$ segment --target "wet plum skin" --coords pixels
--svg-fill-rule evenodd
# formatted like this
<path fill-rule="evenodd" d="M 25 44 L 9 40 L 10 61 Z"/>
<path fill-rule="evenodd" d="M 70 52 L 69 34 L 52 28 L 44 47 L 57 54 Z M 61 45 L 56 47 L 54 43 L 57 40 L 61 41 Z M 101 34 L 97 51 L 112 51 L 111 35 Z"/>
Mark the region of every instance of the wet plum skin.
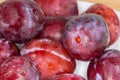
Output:
<path fill-rule="evenodd" d="M 0 66 L 0 80 L 22 80 L 20 79 L 25 80 L 39 80 L 39 78 L 37 70 L 30 60 L 28 58 L 21 56 L 13 56 L 15 57 L 11 57 L 5 60 Z"/>
<path fill-rule="evenodd" d="M 39 38 L 48 38 L 58 41 L 62 42 L 62 35 L 64 27 L 68 20 L 67 18 L 59 17 L 47 17 L 45 20 L 45 22 L 44 27 L 39 36 Z"/>
<path fill-rule="evenodd" d="M 77 0 L 35 0 L 39 5 L 42 9 L 46 17 L 47 16 L 56 16 L 67 17 L 71 16 L 78 15 Z"/>
<path fill-rule="evenodd" d="M 89 65 L 87 74 L 88 76 L 88 80 L 119 80 L 120 78 L 120 70 L 119 72 L 120 66 L 120 62 L 119 64 L 120 60 L 120 51 L 113 49 L 109 49 L 111 50 L 104 51 L 103 55 L 102 55 L 99 57 L 91 61 Z"/>
<path fill-rule="evenodd" d="M 115 41 L 119 38 L 120 34 L 120 25 L 118 17 L 114 11 L 109 7 L 103 4 L 95 4 L 93 5 L 87 9 L 85 13 L 94 13 L 102 16 L 105 20 L 108 25 L 108 27 L 110 34 L 110 39 L 109 46 L 113 44 L 114 42 L 115 44 Z"/>
<path fill-rule="evenodd" d="M 75 74 L 69 74 L 68 73 L 64 74 L 56 75 L 49 79 L 47 80 L 85 80 L 82 76 Z"/>
<path fill-rule="evenodd" d="M 65 73 L 73 73 L 75 69 L 76 63 L 74 58 L 69 54 L 68 53 L 61 43 L 47 38 L 44 38 L 40 39 L 36 39 L 26 44 L 22 49 L 20 53 L 21 53 L 21 55 L 28 57 L 36 66 L 39 73 L 39 75 L 41 80 L 45 80 L 53 76 L 53 75 Z"/>
<path fill-rule="evenodd" d="M 78 16 L 74 18 L 69 21 L 68 22 L 65 27 L 63 34 L 63 43 L 65 47 L 69 52 L 72 55 L 77 59 L 80 60 L 89 60 L 93 59 L 101 54 L 108 45 L 109 39 L 109 34 L 106 23 L 105 22 L 102 17 L 94 14 L 86 14 L 84 15 Z"/>
<path fill-rule="evenodd" d="M 30 0 L 8 0 L 1 3 L 0 8 L 0 17 L 1 15 L 0 22 L 0 32 L 3 34 L 4 38 L 5 38 L 14 42 L 19 43 L 23 43 L 28 41 L 34 38 L 43 28 L 44 19 L 44 15 L 42 11 L 38 5 L 34 2 Z"/>

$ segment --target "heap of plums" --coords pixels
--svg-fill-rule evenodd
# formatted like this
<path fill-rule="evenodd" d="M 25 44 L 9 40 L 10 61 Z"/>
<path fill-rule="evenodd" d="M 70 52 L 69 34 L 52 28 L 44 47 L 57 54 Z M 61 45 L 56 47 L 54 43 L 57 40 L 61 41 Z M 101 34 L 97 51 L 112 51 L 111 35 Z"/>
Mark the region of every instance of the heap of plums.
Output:
<path fill-rule="evenodd" d="M 114 11 L 109 7 L 105 5 L 96 3 L 89 7 L 84 13 L 78 14 L 78 7 L 77 0 L 4 0 L 0 5 L 0 80 L 85 80 L 85 78 L 78 74 L 75 74 L 74 72 L 76 68 L 76 60 L 86 61 L 90 61 L 87 72 L 87 80 L 120 80 L 120 51 L 113 49 L 105 50 L 116 42 L 119 37 L 120 33 L 120 25 L 118 17 Z"/>

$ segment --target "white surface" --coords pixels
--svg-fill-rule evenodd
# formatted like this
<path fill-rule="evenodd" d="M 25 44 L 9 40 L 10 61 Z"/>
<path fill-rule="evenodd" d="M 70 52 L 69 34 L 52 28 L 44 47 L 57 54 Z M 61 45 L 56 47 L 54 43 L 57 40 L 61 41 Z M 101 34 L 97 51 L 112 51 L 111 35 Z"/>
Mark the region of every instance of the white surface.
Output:
<path fill-rule="evenodd" d="M 87 69 L 89 62 L 88 60 L 88 62 L 78 61 L 77 60 L 77 64 L 76 67 L 77 65 L 75 72 L 75 74 L 81 75 L 83 77 L 87 80 Z M 88 9 L 88 7 L 92 5 L 94 3 L 90 3 L 82 1 L 78 1 L 78 4 L 79 14 L 83 13 L 84 11 Z M 107 49 L 115 49 L 120 50 L 120 36 L 119 39 L 112 45 Z M 120 21 L 120 12 L 116 11 L 115 11 L 119 18 Z"/>

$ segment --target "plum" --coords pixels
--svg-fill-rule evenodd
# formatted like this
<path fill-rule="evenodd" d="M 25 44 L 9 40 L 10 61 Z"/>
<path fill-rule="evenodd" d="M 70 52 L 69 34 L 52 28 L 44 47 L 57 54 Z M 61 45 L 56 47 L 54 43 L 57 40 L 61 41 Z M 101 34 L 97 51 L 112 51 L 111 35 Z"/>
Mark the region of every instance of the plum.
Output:
<path fill-rule="evenodd" d="M 23 43 L 28 41 L 34 38 L 35 36 L 39 34 L 39 32 L 43 29 L 44 19 L 44 15 L 41 9 L 38 4 L 31 0 L 6 0 L 0 4 L 0 31 L 7 40 L 10 40 L 17 43 Z"/>
<path fill-rule="evenodd" d="M 45 16 L 59 16 L 66 17 L 71 16 L 78 15 L 78 9 L 77 4 L 77 0 L 34 0 L 37 2 L 44 12 Z"/>
<path fill-rule="evenodd" d="M 39 80 L 39 76 L 36 68 L 28 58 L 21 56 L 13 56 L 15 57 L 11 57 L 5 60 L 0 66 L 0 80 Z"/>
<path fill-rule="evenodd" d="M 88 70 L 87 74 L 88 76 L 88 80 L 119 80 L 120 78 L 120 51 L 113 49 L 108 50 L 104 51 L 104 52 L 100 57 L 96 58 L 90 62 L 89 67 L 88 65 Z"/>
<path fill-rule="evenodd" d="M 86 14 L 78 16 L 75 17 L 69 20 L 65 26 L 63 33 L 63 43 L 65 47 L 72 56 L 73 54 L 73 57 L 79 60 L 82 60 L 87 61 L 93 59 L 101 54 L 108 45 L 110 35 L 109 34 L 109 30 L 108 32 L 107 26 L 104 20 L 101 16 L 95 14 L 89 13 L 91 14 Z"/>
<path fill-rule="evenodd" d="M 20 54 L 27 57 L 34 63 L 37 68 L 38 72 L 39 72 L 40 80 L 46 80 L 53 76 L 53 75 L 65 73 L 73 73 L 75 69 L 76 65 L 75 59 L 69 54 L 61 43 L 57 41 L 46 38 L 42 38 L 40 39 L 35 39 L 25 44 L 21 50 Z"/>
<path fill-rule="evenodd" d="M 112 11 L 114 10 L 109 7 L 103 4 L 96 3 L 98 4 L 95 4 L 88 8 L 85 13 L 94 13 L 102 16 L 105 20 L 108 26 L 108 27 L 110 34 L 110 39 L 109 46 L 113 44 L 118 38 L 120 34 L 120 25 L 118 17 L 114 11 Z"/>
<path fill-rule="evenodd" d="M 13 56 L 18 56 L 19 54 L 19 49 L 18 48 L 14 43 L 3 38 L 1 38 L 0 41 L 0 63 L 1 63 L 6 59 Z"/>
<path fill-rule="evenodd" d="M 48 38 L 56 40 L 62 42 L 62 33 L 65 25 L 68 20 L 68 19 L 60 17 L 47 17 L 45 21 L 44 27 L 39 36 L 41 39 L 41 37 L 44 38 Z"/>
<path fill-rule="evenodd" d="M 66 74 L 55 75 L 55 76 L 47 80 L 85 80 L 82 76 L 75 74 L 70 74 L 66 73 Z"/>

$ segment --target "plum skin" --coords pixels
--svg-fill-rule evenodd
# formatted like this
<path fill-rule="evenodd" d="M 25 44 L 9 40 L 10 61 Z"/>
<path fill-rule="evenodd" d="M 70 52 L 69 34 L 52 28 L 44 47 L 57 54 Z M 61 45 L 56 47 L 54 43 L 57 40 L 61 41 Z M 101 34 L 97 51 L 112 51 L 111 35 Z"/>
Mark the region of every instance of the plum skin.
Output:
<path fill-rule="evenodd" d="M 58 41 L 62 42 L 62 34 L 64 27 L 68 20 L 67 18 L 59 17 L 46 17 L 44 27 L 42 31 L 40 33 L 39 38 L 48 38 Z"/>
<path fill-rule="evenodd" d="M 52 77 L 49 79 L 47 80 L 85 80 L 82 76 L 75 74 L 66 73 L 64 74 L 56 75 Z"/>
<path fill-rule="evenodd" d="M 28 58 L 21 56 L 14 56 L 12 57 L 11 57 L 5 60 L 0 66 L 0 80 L 39 80 L 39 76 L 36 68 L 33 64 Z"/>
<path fill-rule="evenodd" d="M 117 14 L 113 11 L 114 10 L 109 7 L 103 4 L 98 3 L 96 4 L 95 4 L 88 8 L 85 12 L 86 13 L 94 13 L 102 16 L 105 20 L 108 25 L 108 27 L 110 34 L 110 39 L 109 46 L 116 42 L 117 38 L 118 39 L 120 35 L 120 24 Z"/>
<path fill-rule="evenodd" d="M 42 9 L 46 17 L 47 16 L 60 16 L 58 17 L 62 16 L 60 17 L 66 17 L 78 15 L 77 0 L 35 0 L 39 5 Z"/>
<path fill-rule="evenodd" d="M 69 52 L 69 54 L 70 52 L 72 56 L 73 54 L 73 57 L 79 60 L 82 60 L 87 61 L 93 59 L 101 54 L 108 45 L 109 39 L 109 33 L 107 27 L 107 26 L 104 20 L 101 16 L 94 14 L 89 13 L 91 14 L 86 14 L 78 16 L 77 16 L 73 18 L 69 21 L 68 22 L 65 26 L 63 33 L 63 43 L 65 47 Z"/>
<path fill-rule="evenodd" d="M 1 38 L 0 41 L 0 63 L 5 62 L 3 61 L 10 57 L 14 56 L 18 56 L 19 54 L 19 49 L 18 48 L 14 43 L 3 38 Z"/>
<path fill-rule="evenodd" d="M 24 43 L 32 39 L 37 35 L 39 34 L 39 33 L 43 28 L 44 19 L 44 15 L 41 9 L 38 4 L 33 1 L 29 0 L 7 0 L 3 2 L 0 5 L 0 31 L 4 37 L 5 38 L 12 41 L 16 43 Z"/>
<path fill-rule="evenodd" d="M 90 62 L 90 63 L 88 67 L 87 76 L 88 76 L 88 80 L 119 80 L 120 78 L 120 51 L 113 49 L 108 50 L 104 51 L 103 55 L 99 56 L 101 57 L 96 58 Z"/>
<path fill-rule="evenodd" d="M 24 45 L 24 46 L 21 50 L 20 54 L 23 56 L 25 56 L 29 58 L 35 65 L 36 66 L 39 73 L 40 79 L 42 80 L 46 80 L 53 76 L 53 75 L 65 73 L 73 73 L 75 69 L 76 65 L 75 59 L 69 54 L 61 43 L 57 41 L 46 38 L 42 38 L 40 39 L 35 39 L 31 41 Z"/>

